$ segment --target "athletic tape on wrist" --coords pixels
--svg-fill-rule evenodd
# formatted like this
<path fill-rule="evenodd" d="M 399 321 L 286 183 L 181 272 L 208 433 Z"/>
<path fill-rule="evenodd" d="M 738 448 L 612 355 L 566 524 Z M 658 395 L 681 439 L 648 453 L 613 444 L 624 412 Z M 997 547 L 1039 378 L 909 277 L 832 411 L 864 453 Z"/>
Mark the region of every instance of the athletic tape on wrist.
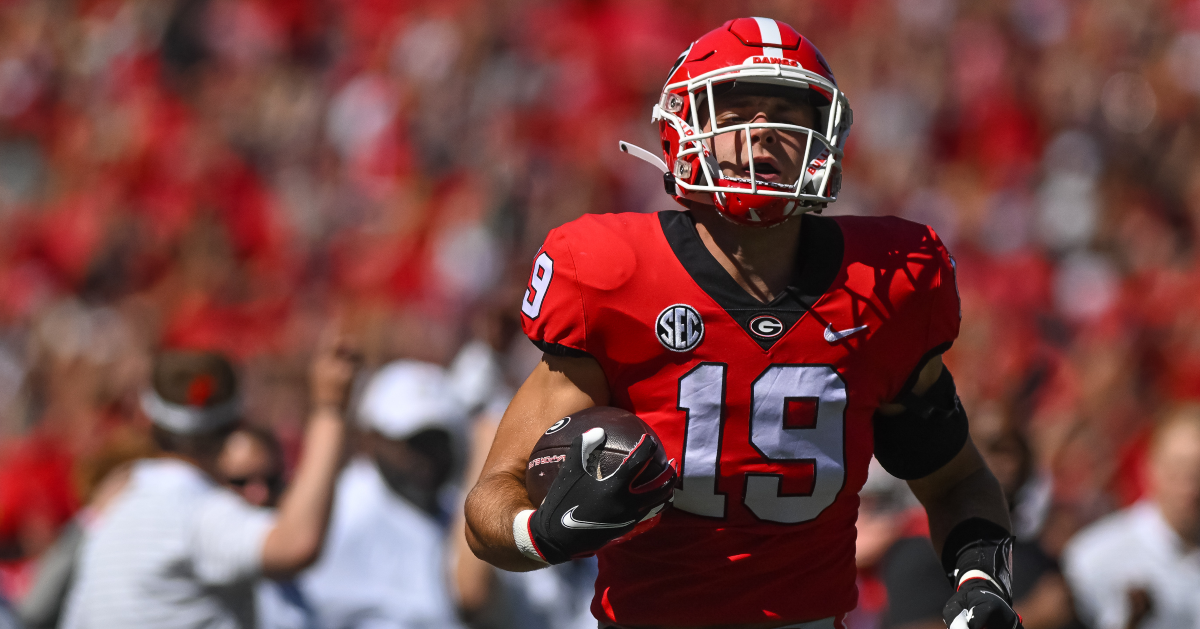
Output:
<path fill-rule="evenodd" d="M 513 522 L 513 534 L 514 540 L 518 549 L 523 555 L 532 560 L 548 564 L 548 563 L 538 550 L 536 545 L 533 541 L 529 523 L 531 517 L 534 513 L 534 510 L 523 510 L 516 515 Z"/>

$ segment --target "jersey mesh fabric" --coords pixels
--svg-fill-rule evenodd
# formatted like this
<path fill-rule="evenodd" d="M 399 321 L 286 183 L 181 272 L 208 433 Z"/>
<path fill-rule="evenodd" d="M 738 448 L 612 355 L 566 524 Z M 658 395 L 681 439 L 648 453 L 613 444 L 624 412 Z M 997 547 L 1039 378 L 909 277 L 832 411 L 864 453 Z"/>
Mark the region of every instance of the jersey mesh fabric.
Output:
<path fill-rule="evenodd" d="M 566 346 L 592 355 L 604 369 L 611 392 L 610 404 L 632 411 L 655 429 L 669 456 L 682 465 L 683 486 L 690 494 L 702 493 L 704 509 L 685 510 L 679 497 L 654 530 L 603 549 L 592 612 L 607 622 L 674 626 L 813 620 L 849 612 L 856 604 L 854 553 L 858 497 L 872 453 L 872 414 L 879 404 L 896 396 L 922 358 L 948 347 L 958 333 L 959 313 L 951 259 L 931 228 L 895 218 L 805 216 L 806 224 L 842 239 L 842 262 L 830 284 L 798 319 L 780 312 L 779 321 L 794 321 L 765 349 L 746 322 L 759 316 L 732 316 L 713 296 L 712 282 L 732 281 L 698 273 L 696 261 L 681 260 L 676 251 L 702 251 L 689 214 L 670 212 L 658 215 L 620 214 L 587 216 L 552 231 L 539 253 L 554 259 L 553 274 L 543 287 L 538 317 L 522 316 L 525 333 L 537 344 Z M 659 339 L 658 315 L 672 305 L 687 305 L 703 320 L 700 342 L 686 351 L 669 348 Z M 830 392 L 787 396 L 789 376 L 819 374 Z M 682 395 L 720 401 L 719 413 L 699 414 Z M 786 301 L 743 306 L 769 316 Z M 705 429 L 715 436 L 707 451 L 693 444 Z M 701 369 L 710 379 L 703 390 L 688 388 Z M 704 475 L 706 460 L 709 451 L 717 459 L 716 472 Z M 814 453 L 812 457 L 780 455 L 780 449 Z M 798 260 L 800 270 L 816 266 Z"/>

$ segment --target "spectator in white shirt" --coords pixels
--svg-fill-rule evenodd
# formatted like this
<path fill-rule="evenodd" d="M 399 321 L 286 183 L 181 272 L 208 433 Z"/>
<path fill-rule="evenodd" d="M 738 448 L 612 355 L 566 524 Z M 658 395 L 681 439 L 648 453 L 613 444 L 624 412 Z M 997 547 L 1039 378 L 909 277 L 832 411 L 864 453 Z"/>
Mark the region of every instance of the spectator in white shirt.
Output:
<path fill-rule="evenodd" d="M 1082 530 L 1066 547 L 1063 558 L 1066 575 L 1074 593 L 1081 618 L 1094 629 L 1200 629 L 1200 409 L 1190 408 L 1174 412 L 1158 427 L 1152 440 L 1148 465 L 1149 497 Z"/>
<path fill-rule="evenodd" d="M 405 360 L 386 365 L 369 382 L 358 410 L 364 433 L 363 453 L 352 461 L 342 473 L 338 483 L 329 540 L 319 562 L 300 578 L 301 589 L 318 616 L 319 626 L 329 629 L 410 629 L 427 628 L 452 629 L 460 626 L 448 591 L 446 558 L 447 516 L 440 496 L 455 467 L 455 455 L 461 440 L 465 411 L 442 368 L 432 364 Z"/>
<path fill-rule="evenodd" d="M 141 400 L 164 456 L 136 462 L 129 484 L 86 539 L 77 579 L 69 599 L 64 626 L 69 629 L 102 628 L 238 628 L 255 626 L 254 593 L 258 577 L 290 578 L 313 562 L 321 550 L 330 511 L 334 481 L 342 457 L 345 433 L 344 410 L 357 361 L 337 334 L 324 335 L 311 369 L 312 407 L 302 454 L 292 485 L 281 499 L 278 513 L 250 505 L 217 482 L 217 459 L 239 416 L 236 380 L 231 364 L 215 353 L 167 352 L 156 358 L 151 385 Z"/>

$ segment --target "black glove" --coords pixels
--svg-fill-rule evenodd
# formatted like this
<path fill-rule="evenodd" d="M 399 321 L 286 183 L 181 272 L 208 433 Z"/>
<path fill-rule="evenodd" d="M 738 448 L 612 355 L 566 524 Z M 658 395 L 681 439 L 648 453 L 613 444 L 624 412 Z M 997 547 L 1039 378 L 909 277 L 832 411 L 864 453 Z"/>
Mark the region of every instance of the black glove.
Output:
<path fill-rule="evenodd" d="M 947 537 L 942 558 L 947 575 L 956 591 L 943 608 L 943 619 L 948 629 L 1023 629 L 1021 617 L 1012 609 L 1011 586 L 1011 559 L 1013 539 L 1006 529 L 981 518 L 972 518 L 957 525 Z"/>
<path fill-rule="evenodd" d="M 600 480 L 587 472 L 585 462 L 605 443 L 606 437 L 602 428 L 593 428 L 574 439 L 564 461 L 541 506 L 527 517 L 527 538 L 540 558 L 551 564 L 563 563 L 573 558 L 593 554 L 609 542 L 633 530 L 639 522 L 657 515 L 671 499 L 676 477 L 675 469 L 668 464 L 660 470 L 654 465 L 649 478 L 642 478 L 660 445 L 649 435 L 643 437 L 614 472 Z M 522 513 L 514 525 L 514 533 L 519 547 L 527 554 L 521 529 Z"/>

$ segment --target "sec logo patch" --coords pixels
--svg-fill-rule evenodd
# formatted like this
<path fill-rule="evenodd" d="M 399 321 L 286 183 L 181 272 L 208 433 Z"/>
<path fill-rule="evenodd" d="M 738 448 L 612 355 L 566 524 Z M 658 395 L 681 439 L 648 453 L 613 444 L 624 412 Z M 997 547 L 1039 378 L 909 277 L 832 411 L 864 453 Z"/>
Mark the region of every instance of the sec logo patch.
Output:
<path fill-rule="evenodd" d="M 760 315 L 751 319 L 748 326 L 752 333 L 763 338 L 773 338 L 781 334 L 784 329 L 783 323 L 776 317 L 772 315 Z"/>
<path fill-rule="evenodd" d="M 691 351 L 703 340 L 704 328 L 702 319 L 696 310 L 687 304 L 676 304 L 666 308 L 658 315 L 656 323 L 656 335 L 661 344 L 667 349 L 676 352 L 684 352 Z"/>

